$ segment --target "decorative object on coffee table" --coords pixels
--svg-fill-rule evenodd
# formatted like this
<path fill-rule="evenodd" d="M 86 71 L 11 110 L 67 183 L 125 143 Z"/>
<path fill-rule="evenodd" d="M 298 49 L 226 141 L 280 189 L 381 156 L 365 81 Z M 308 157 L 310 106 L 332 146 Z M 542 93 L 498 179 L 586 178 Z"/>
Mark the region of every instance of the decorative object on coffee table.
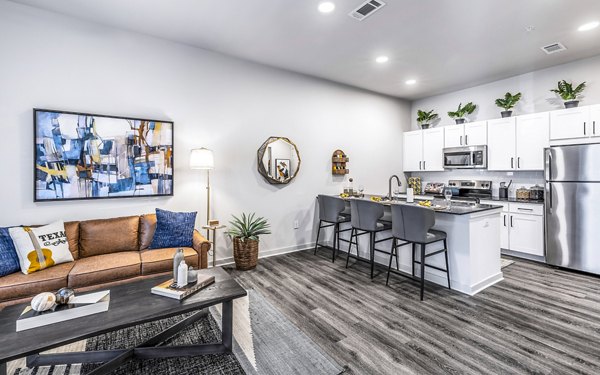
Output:
<path fill-rule="evenodd" d="M 56 304 L 61 305 L 67 304 L 74 298 L 75 294 L 73 289 L 65 287 L 64 287 L 60 289 L 55 293 L 56 299 Z"/>
<path fill-rule="evenodd" d="M 185 259 L 184 252 L 182 248 L 178 248 L 173 258 L 173 280 L 175 283 L 178 279 L 178 272 L 179 264 Z"/>
<path fill-rule="evenodd" d="M 264 217 L 256 217 L 254 213 L 247 215 L 244 212 L 239 218 L 234 215 L 232 221 L 230 221 L 230 228 L 226 233 L 232 238 L 234 248 L 233 250 L 236 269 L 241 270 L 249 270 L 255 268 L 257 264 L 259 245 L 259 235 L 270 234 L 270 225 Z"/>
<path fill-rule="evenodd" d="M 209 149 L 203 147 L 201 148 L 191 150 L 189 163 L 190 169 L 199 170 L 206 170 L 207 175 L 206 192 L 206 223 L 209 224 L 211 212 L 210 207 L 211 202 L 210 197 L 211 188 L 210 183 L 210 172 L 214 167 L 214 158 L 213 151 Z M 210 233 L 207 229 L 207 240 L 211 241 L 210 240 Z"/>
<path fill-rule="evenodd" d="M 52 293 L 48 292 L 44 292 L 34 296 L 30 304 L 32 309 L 38 312 L 46 311 L 54 307 L 56 303 L 56 296 Z"/>

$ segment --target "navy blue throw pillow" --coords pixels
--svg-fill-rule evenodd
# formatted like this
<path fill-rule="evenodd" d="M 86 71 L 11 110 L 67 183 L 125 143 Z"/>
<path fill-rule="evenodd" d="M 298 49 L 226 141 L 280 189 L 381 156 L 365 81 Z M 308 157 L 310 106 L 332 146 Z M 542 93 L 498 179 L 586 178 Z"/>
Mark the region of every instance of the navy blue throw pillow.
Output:
<path fill-rule="evenodd" d="M 0 228 L 0 277 L 3 276 L 20 271 L 20 266 L 18 256 L 15 249 L 14 244 L 7 228 Z"/>
<path fill-rule="evenodd" d="M 156 208 L 156 214 L 157 220 L 156 229 L 149 249 L 154 249 L 176 247 L 192 247 L 196 215 L 196 212 L 172 212 Z"/>

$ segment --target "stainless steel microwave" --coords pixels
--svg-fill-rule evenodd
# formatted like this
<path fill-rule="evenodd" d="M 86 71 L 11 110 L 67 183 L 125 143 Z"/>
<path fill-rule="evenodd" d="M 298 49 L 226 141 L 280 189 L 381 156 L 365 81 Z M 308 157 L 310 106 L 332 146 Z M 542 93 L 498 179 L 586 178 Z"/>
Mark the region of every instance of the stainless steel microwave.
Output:
<path fill-rule="evenodd" d="M 449 169 L 487 169 L 487 146 L 483 145 L 484 146 L 474 146 L 450 148 L 446 148 L 443 150 L 444 158 L 444 168 Z"/>

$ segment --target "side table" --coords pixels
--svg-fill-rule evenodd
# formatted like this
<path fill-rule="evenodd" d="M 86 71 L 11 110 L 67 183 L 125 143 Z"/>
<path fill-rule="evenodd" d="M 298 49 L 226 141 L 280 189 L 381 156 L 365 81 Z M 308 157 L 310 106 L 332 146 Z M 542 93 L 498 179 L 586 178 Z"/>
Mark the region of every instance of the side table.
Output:
<path fill-rule="evenodd" d="M 218 229 L 222 229 L 226 227 L 226 225 L 215 225 L 213 226 L 209 225 L 206 225 L 202 226 L 202 230 L 203 229 L 212 231 L 212 241 L 208 240 L 211 242 L 212 246 L 212 266 L 216 268 L 216 247 L 217 249 L 216 242 L 216 232 Z"/>

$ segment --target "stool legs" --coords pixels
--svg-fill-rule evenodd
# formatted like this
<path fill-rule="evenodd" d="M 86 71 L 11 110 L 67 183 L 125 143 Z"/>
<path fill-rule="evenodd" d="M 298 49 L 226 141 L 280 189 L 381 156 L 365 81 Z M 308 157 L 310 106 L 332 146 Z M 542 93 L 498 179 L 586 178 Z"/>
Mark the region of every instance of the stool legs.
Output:
<path fill-rule="evenodd" d="M 317 251 L 319 239 L 321 228 L 322 222 L 323 221 L 319 220 L 318 230 L 315 244 L 314 255 L 318 254 L 317 253 Z"/>
<path fill-rule="evenodd" d="M 421 270 L 420 291 L 420 300 L 423 301 L 424 295 L 424 286 L 425 280 L 424 276 L 425 270 L 425 255 L 426 245 L 424 244 L 419 244 L 421 249 Z"/>
<path fill-rule="evenodd" d="M 334 230 L 333 245 L 334 249 L 332 251 L 332 262 L 336 262 L 335 261 L 337 254 L 338 249 L 339 251 L 339 223 L 336 223 L 334 226 Z"/>
<path fill-rule="evenodd" d="M 448 289 L 451 289 L 450 278 L 449 269 L 448 254 L 447 241 L 445 238 L 443 241 L 444 249 L 446 249 L 445 253 L 444 251 L 446 266 L 446 270 L 448 286 Z"/>
<path fill-rule="evenodd" d="M 351 254 L 351 248 L 353 243 L 353 239 L 356 231 L 356 229 L 352 228 L 351 232 L 349 245 L 348 248 L 346 264 L 346 268 L 348 268 L 350 256 Z M 356 244 L 357 250 L 357 257 L 358 255 L 358 240 Z"/>
<path fill-rule="evenodd" d="M 374 232 L 370 232 L 369 234 L 370 244 L 370 249 L 371 271 L 371 279 L 373 279 L 374 275 L 374 256 L 375 250 L 374 252 L 375 246 L 375 234 Z"/>

